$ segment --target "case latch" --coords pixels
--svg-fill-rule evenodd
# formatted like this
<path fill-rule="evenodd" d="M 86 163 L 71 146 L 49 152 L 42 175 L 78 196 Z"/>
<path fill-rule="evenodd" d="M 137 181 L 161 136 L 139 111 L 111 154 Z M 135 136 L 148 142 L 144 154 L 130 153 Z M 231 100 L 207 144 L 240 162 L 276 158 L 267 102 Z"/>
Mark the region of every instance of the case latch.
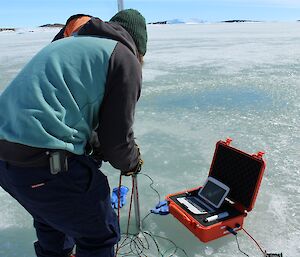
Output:
<path fill-rule="evenodd" d="M 260 151 L 256 154 L 254 154 L 254 156 L 260 159 L 262 159 L 262 158 L 265 153 L 265 152 Z"/>
<path fill-rule="evenodd" d="M 228 147 L 231 143 L 232 141 L 232 139 L 231 138 L 227 138 L 225 142 Z"/>

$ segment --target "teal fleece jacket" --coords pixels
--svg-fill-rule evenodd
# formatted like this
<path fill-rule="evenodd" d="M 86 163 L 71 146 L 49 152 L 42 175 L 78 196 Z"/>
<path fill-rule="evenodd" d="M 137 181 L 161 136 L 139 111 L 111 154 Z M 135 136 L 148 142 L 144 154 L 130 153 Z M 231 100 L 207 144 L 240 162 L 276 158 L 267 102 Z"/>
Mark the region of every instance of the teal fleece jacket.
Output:
<path fill-rule="evenodd" d="M 98 123 L 98 111 L 104 95 L 107 71 L 110 57 L 117 42 L 112 40 L 92 37 L 72 37 L 50 44 L 36 55 L 24 68 L 1 95 L 0 106 L 1 111 L 0 116 L 1 123 L 0 130 L 0 137 L 8 141 L 36 147 L 41 147 L 51 149 L 63 149 L 78 154 L 83 154 L 85 145 L 92 131 Z"/>
<path fill-rule="evenodd" d="M 129 170 L 136 166 L 139 159 L 139 153 L 135 146 L 134 136 L 132 127 L 133 125 L 135 106 L 140 94 L 141 84 L 141 66 L 138 61 L 133 41 L 127 32 L 120 27 L 116 29 L 104 24 L 108 33 L 112 30 L 114 35 L 113 40 L 108 37 L 84 36 L 71 37 L 53 42 L 40 51 L 21 71 L 0 96 L 0 154 L 9 149 L 1 149 L 1 140 L 33 147 L 49 149 L 61 149 L 77 154 L 83 154 L 87 142 L 90 138 L 93 130 L 97 129 L 100 144 L 103 151 L 103 160 L 108 161 L 116 168 L 124 171 Z M 115 39 L 118 34 L 127 40 L 125 44 Z M 14 145 L 12 144 L 12 154 Z"/>

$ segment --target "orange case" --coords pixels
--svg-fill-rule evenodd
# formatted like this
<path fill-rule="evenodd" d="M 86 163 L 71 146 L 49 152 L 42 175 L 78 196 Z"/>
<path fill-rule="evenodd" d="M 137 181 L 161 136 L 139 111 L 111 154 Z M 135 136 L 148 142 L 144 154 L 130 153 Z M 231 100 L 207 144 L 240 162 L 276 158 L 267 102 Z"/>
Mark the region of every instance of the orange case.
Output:
<path fill-rule="evenodd" d="M 167 195 L 166 199 L 169 203 L 170 213 L 183 224 L 198 238 L 203 242 L 208 242 L 229 234 L 229 228 L 235 231 L 240 230 L 243 226 L 244 219 L 249 211 L 253 209 L 265 168 L 265 162 L 262 157 L 264 153 L 262 152 L 252 155 L 246 153 L 230 146 L 231 139 L 217 142 L 213 160 L 210 168 L 209 175 L 229 186 L 230 191 L 227 197 L 230 201 L 225 201 L 223 205 L 219 208 L 218 212 L 228 211 L 229 215 L 228 217 L 208 223 L 203 222 L 204 218 L 212 214 L 197 215 L 192 213 L 183 205 L 176 200 L 179 197 L 196 194 L 201 187 L 194 188 L 189 190 Z"/>

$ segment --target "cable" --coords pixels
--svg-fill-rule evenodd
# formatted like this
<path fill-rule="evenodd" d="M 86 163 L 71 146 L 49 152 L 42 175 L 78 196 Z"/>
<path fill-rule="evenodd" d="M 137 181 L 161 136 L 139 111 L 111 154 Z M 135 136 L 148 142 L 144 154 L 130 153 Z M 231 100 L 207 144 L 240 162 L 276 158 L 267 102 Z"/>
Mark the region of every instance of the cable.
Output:
<path fill-rule="evenodd" d="M 141 222 L 142 224 L 142 228 L 144 225 L 144 220 L 152 214 L 150 211 L 142 220 Z"/>
<path fill-rule="evenodd" d="M 148 256 L 143 252 L 146 250 L 150 250 L 150 245 L 148 237 L 147 239 L 147 235 L 148 234 L 143 231 L 141 231 L 138 235 L 134 234 L 122 234 L 122 237 L 124 237 L 123 241 L 119 250 L 122 248 L 123 252 L 119 252 L 121 256 Z M 158 252 L 160 252 L 160 250 L 156 242 L 154 242 L 157 248 Z M 129 248 L 129 250 L 125 250 Z M 123 248 L 126 247 L 126 249 Z"/>
<path fill-rule="evenodd" d="M 156 193 L 158 197 L 158 202 L 160 202 L 161 198 L 160 194 L 153 186 L 154 182 L 152 178 L 148 175 L 143 173 L 138 173 L 147 177 L 151 180 L 151 182 L 149 186 L 155 193 L 156 191 Z"/>
<path fill-rule="evenodd" d="M 174 254 L 178 251 L 176 250 L 181 250 L 185 255 L 187 257 L 188 257 L 188 256 L 185 250 L 179 247 L 174 243 L 176 242 L 174 242 L 168 238 L 165 237 L 152 234 L 149 232 L 153 237 L 155 237 L 166 240 L 172 244 L 173 244 L 173 247 L 170 248 L 165 251 L 164 252 L 162 255 L 162 256 L 166 255 L 164 254 L 169 251 L 173 248 L 175 249 L 173 254 Z M 174 255 L 169 255 L 172 256 Z"/>
<path fill-rule="evenodd" d="M 240 228 L 253 240 L 260 250 L 262 253 L 264 257 L 266 252 L 267 251 L 264 251 L 257 241 L 243 228 Z M 238 248 L 239 251 L 244 254 L 244 255 L 249 257 L 249 255 L 243 251 L 241 250 L 238 239 L 237 234 L 237 233 L 232 230 L 227 230 L 235 236 L 236 241 Z"/>
<path fill-rule="evenodd" d="M 242 229 L 255 243 L 263 254 L 264 256 L 266 251 L 264 251 L 257 241 L 243 228 Z"/>
<path fill-rule="evenodd" d="M 119 178 L 118 193 L 118 206 L 117 215 L 119 225 L 120 223 L 120 200 L 121 202 L 120 192 L 121 190 L 120 189 L 122 182 L 122 177 L 121 172 Z M 119 247 L 119 241 L 116 245 L 115 256 L 117 256 L 117 254 Z"/>
<path fill-rule="evenodd" d="M 240 245 L 239 244 L 237 235 L 235 235 L 236 243 L 237 241 L 238 250 L 245 255 L 249 257 L 251 257 L 249 255 L 240 249 Z"/>
<path fill-rule="evenodd" d="M 154 244 L 158 255 L 155 256 L 162 257 L 172 257 L 176 252 L 180 251 L 187 257 L 189 257 L 185 251 L 185 250 L 177 246 L 175 242 L 165 237 L 156 235 L 148 231 L 141 229 L 138 234 L 129 234 L 129 227 L 131 207 L 129 209 L 129 216 L 127 224 L 127 232 L 122 234 L 121 235 L 121 239 L 117 247 L 115 257 L 119 254 L 123 257 L 128 257 L 132 256 L 134 257 L 138 256 L 143 257 L 147 257 L 145 251 L 150 250 L 150 241 Z M 154 182 L 152 178 L 148 175 L 143 173 L 138 173 L 145 176 L 151 181 L 149 187 L 158 195 L 158 202 L 160 202 L 161 197 L 159 193 L 153 186 Z M 165 240 L 171 244 L 172 246 L 166 250 L 162 251 L 159 245 L 158 239 Z M 149 217 L 153 213 L 149 212 L 149 213 L 145 215 L 141 222 L 142 222 L 142 228 L 144 223 L 145 219 Z M 132 204 L 132 198 L 131 196 L 130 205 Z M 171 253 L 167 255 L 169 251 L 173 251 Z"/>

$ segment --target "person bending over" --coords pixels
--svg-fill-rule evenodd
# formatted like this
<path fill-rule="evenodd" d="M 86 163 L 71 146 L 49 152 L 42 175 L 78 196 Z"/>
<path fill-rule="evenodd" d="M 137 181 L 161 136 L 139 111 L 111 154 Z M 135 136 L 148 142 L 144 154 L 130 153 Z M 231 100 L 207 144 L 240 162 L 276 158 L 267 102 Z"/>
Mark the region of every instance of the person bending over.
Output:
<path fill-rule="evenodd" d="M 147 36 L 146 23 L 144 18 L 137 10 L 129 9 L 118 12 L 109 22 L 94 22 L 95 18 L 89 17 L 83 23 L 90 26 L 80 28 L 75 35 L 53 42 L 37 53 L 6 88 L 0 96 L 0 185 L 32 215 L 38 241 L 34 243 L 36 255 L 40 257 L 61 257 L 68 256 L 76 243 L 76 257 L 114 257 L 114 246 L 120 238 L 118 221 L 110 203 L 110 190 L 106 176 L 99 169 L 100 161 L 107 161 L 115 168 L 120 170 L 122 175 L 130 175 L 140 171 L 142 162 L 134 137 L 133 127 L 135 107 L 140 95 L 142 79 L 141 57 L 146 54 Z M 87 155 L 85 148 L 94 130 L 96 134 L 101 152 L 96 161 L 93 155 Z"/>

